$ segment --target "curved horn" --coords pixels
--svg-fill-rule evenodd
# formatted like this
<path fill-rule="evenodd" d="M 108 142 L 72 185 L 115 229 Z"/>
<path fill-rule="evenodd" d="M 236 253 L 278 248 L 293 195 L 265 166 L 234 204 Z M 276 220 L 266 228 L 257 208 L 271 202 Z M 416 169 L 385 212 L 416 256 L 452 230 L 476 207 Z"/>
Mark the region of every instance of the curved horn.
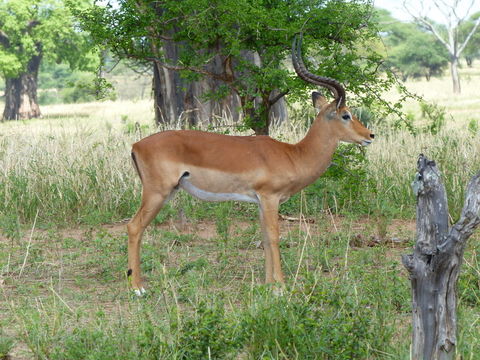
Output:
<path fill-rule="evenodd" d="M 292 62 L 295 70 L 298 76 L 305 81 L 317 85 L 319 85 L 328 89 L 332 92 L 336 100 L 337 104 L 337 108 L 345 106 L 346 96 L 345 91 L 342 85 L 336 80 L 332 78 L 317 75 L 313 74 L 307 70 L 302 58 L 301 49 L 303 37 L 301 33 L 300 37 L 300 41 L 297 41 L 297 35 L 295 35 L 292 45 Z"/>

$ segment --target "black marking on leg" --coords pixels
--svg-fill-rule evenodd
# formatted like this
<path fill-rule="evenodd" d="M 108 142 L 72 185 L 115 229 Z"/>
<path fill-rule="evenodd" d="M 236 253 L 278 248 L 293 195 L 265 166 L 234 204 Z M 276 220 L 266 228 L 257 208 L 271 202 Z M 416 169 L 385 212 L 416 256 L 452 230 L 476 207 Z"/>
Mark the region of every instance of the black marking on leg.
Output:
<path fill-rule="evenodd" d="M 132 269 L 128 269 L 127 274 L 128 278 L 129 277 L 131 276 L 133 272 Z"/>

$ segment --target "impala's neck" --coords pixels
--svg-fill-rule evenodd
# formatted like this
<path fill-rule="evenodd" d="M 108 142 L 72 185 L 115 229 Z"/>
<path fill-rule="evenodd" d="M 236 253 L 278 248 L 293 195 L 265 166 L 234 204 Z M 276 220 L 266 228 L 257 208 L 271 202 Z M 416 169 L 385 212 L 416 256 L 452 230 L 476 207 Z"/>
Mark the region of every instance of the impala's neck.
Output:
<path fill-rule="evenodd" d="M 339 139 L 332 128 L 331 122 L 321 117 L 317 117 L 304 138 L 295 146 L 298 148 L 302 163 L 310 170 L 315 178 L 319 176 L 327 169 L 331 162 L 332 157 L 338 145 Z"/>

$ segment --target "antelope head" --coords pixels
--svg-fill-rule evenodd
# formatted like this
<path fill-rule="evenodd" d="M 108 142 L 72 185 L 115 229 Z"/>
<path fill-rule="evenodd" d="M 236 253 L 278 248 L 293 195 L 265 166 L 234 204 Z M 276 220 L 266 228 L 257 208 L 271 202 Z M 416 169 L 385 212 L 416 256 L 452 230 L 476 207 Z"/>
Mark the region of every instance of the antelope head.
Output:
<path fill-rule="evenodd" d="M 345 90 L 341 84 L 336 80 L 332 78 L 316 75 L 308 71 L 303 61 L 301 52 L 302 36 L 299 41 L 295 35 L 292 47 L 292 62 L 297 75 L 306 82 L 324 87 L 330 91 L 335 99 L 329 104 L 325 97 L 318 92 L 313 92 L 312 95 L 313 104 L 319 111 L 315 121 L 328 121 L 340 141 L 359 144 L 365 146 L 369 145 L 374 137 L 374 134 L 360 122 L 358 118 L 354 115 L 346 105 L 346 95 Z"/>

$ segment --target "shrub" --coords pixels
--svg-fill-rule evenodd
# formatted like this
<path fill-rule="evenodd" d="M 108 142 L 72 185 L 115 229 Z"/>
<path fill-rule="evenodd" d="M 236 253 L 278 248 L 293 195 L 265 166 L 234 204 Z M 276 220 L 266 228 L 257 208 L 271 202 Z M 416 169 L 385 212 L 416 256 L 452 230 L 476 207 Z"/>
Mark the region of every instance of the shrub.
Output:
<path fill-rule="evenodd" d="M 9 354 L 15 344 L 14 339 L 9 336 L 6 336 L 3 332 L 1 328 L 0 329 L 0 360 L 8 360 L 9 358 Z"/>
<path fill-rule="evenodd" d="M 300 204 L 300 194 L 296 194 L 286 203 L 281 206 L 282 212 L 291 213 L 299 213 L 301 205 L 303 208 L 303 212 L 309 215 L 313 215 L 324 209 L 328 208 L 335 212 L 356 210 L 356 212 L 365 214 L 370 212 L 370 206 L 371 196 L 365 193 L 373 186 L 372 179 L 367 176 L 367 166 L 368 162 L 365 151 L 352 144 L 340 144 L 333 157 L 331 165 L 322 176 L 304 190 L 305 198 L 305 204 Z"/>
<path fill-rule="evenodd" d="M 179 358 L 188 360 L 203 359 L 224 359 L 242 345 L 241 337 L 238 336 L 238 330 L 235 324 L 225 312 L 223 302 L 216 302 L 210 305 L 204 301 L 202 301 L 195 307 L 193 315 L 184 319 L 176 345 L 178 350 L 181 354 Z"/>
<path fill-rule="evenodd" d="M 423 129 L 423 131 L 432 135 L 437 135 L 444 126 L 446 121 L 446 108 L 442 106 L 436 104 L 424 102 L 420 102 L 420 105 L 422 117 L 428 121 L 428 125 Z"/>
<path fill-rule="evenodd" d="M 98 99 L 116 100 L 116 95 L 111 84 L 107 83 L 105 79 L 94 78 L 91 74 L 87 76 L 84 76 L 74 82 L 71 87 L 61 90 L 62 98 L 64 103 L 77 103 L 94 101 Z"/>

